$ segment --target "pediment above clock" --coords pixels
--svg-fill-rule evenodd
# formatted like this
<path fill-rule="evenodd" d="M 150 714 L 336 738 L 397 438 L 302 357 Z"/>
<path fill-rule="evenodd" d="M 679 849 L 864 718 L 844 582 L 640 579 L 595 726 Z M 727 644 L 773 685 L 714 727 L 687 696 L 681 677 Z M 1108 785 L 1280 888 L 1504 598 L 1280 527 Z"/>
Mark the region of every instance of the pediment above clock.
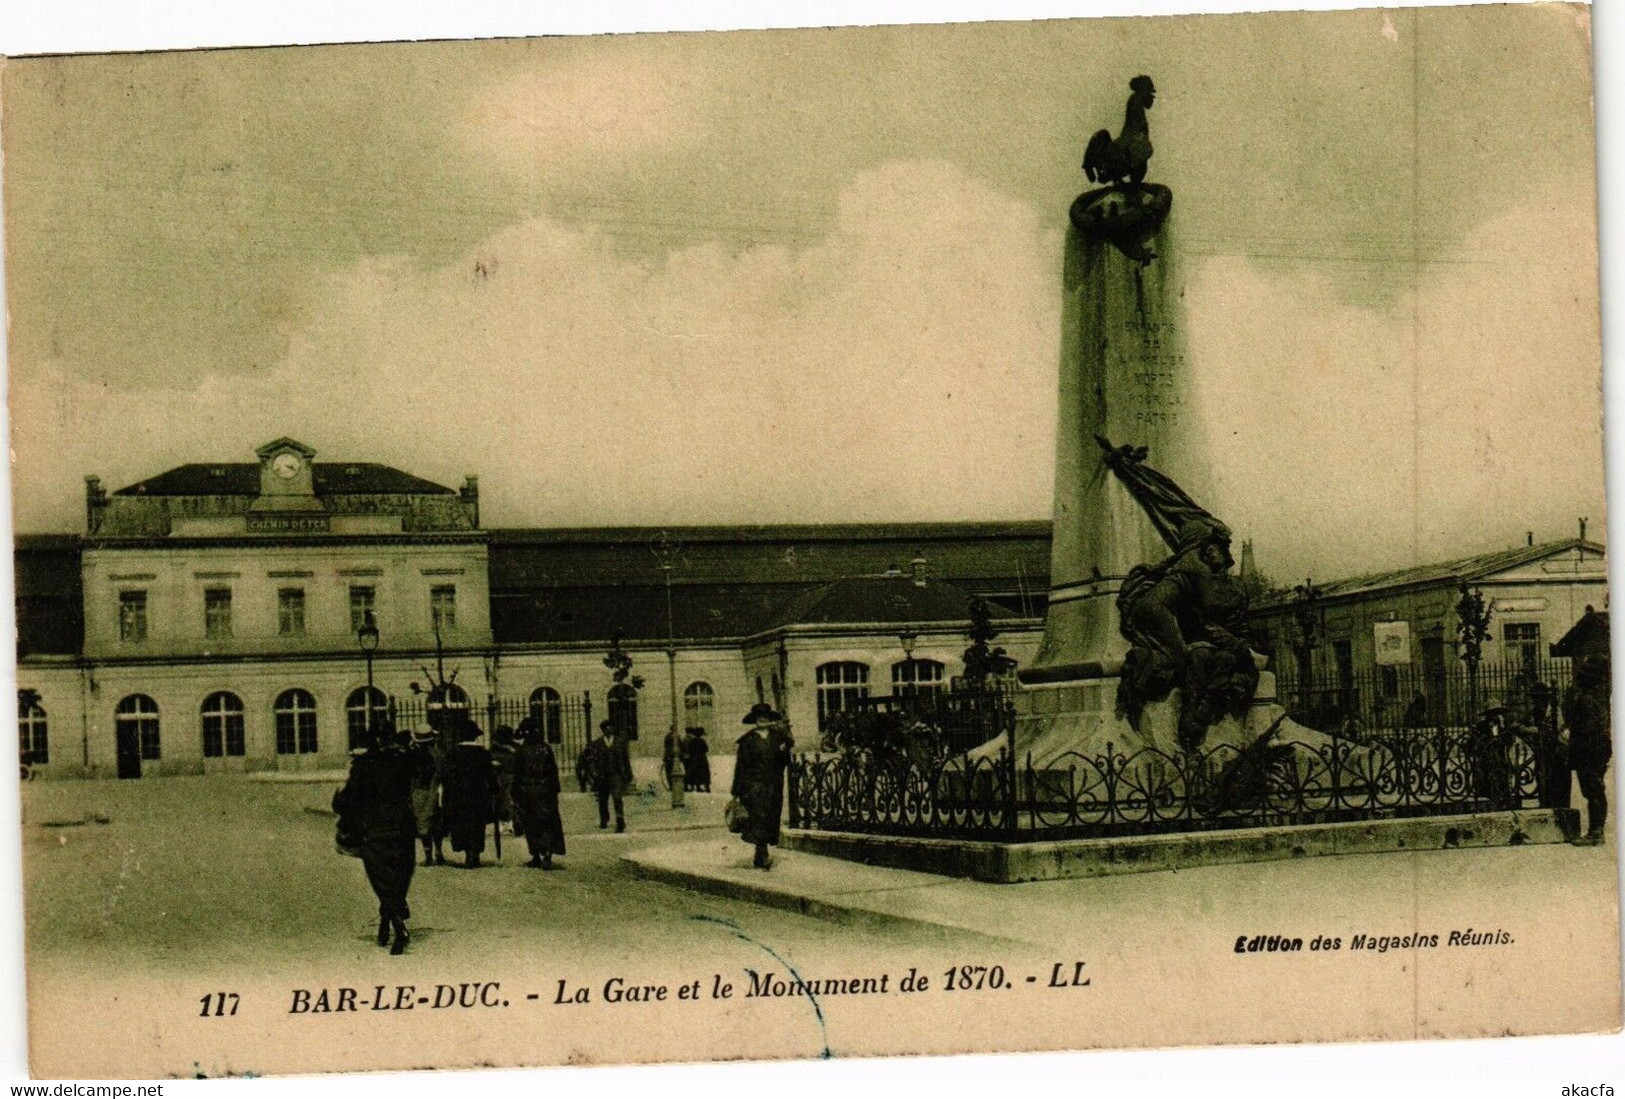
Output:
<path fill-rule="evenodd" d="M 315 450 L 296 440 L 289 437 L 282 437 L 257 447 L 255 454 L 263 460 L 267 460 L 284 451 L 290 451 L 298 453 L 302 458 L 309 460 L 316 454 Z"/>

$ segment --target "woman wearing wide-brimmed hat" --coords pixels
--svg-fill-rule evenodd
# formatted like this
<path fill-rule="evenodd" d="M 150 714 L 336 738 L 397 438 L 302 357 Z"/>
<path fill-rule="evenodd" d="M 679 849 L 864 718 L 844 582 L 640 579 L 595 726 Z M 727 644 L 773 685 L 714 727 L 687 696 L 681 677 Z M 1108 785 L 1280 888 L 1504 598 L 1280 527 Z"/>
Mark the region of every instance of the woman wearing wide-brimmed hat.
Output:
<path fill-rule="evenodd" d="M 772 865 L 768 847 L 779 843 L 785 772 L 793 742 L 781 716 L 766 702 L 758 702 L 742 720 L 749 728 L 737 741 L 734 773 L 731 792 L 746 815 L 741 836 L 755 848 L 753 865 L 764 870 Z"/>

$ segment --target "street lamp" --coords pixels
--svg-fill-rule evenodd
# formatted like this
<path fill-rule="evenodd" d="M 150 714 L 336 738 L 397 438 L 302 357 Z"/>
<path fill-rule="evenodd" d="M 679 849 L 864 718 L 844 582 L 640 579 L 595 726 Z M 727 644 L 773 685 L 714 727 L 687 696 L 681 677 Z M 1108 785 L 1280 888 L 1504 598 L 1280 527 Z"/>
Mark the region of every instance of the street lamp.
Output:
<path fill-rule="evenodd" d="M 682 744 L 678 735 L 677 686 L 675 664 L 676 657 L 672 589 L 672 572 L 680 547 L 665 531 L 661 531 L 651 540 L 651 550 L 664 574 L 668 633 L 666 654 L 668 658 L 670 721 L 667 740 L 672 756 L 672 765 L 670 775 L 671 805 L 674 809 L 683 807 L 686 774 L 682 754 Z"/>
<path fill-rule="evenodd" d="M 373 658 L 380 642 L 380 635 L 371 610 L 366 610 L 363 615 L 363 621 L 357 632 L 359 645 L 365 657 L 367 673 L 367 686 L 365 706 L 365 729 L 370 743 L 374 733 L 373 723 L 374 697 Z"/>

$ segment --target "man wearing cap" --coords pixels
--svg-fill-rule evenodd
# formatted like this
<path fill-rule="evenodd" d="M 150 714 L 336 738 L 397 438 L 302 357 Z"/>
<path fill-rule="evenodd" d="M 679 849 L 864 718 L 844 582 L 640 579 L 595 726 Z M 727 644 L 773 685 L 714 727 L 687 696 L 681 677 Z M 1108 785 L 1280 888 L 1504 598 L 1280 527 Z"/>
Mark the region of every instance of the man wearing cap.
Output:
<path fill-rule="evenodd" d="M 732 796 L 740 801 L 747 815 L 742 838 L 755 847 L 753 865 L 765 870 L 772 866 L 768 846 L 778 844 L 784 792 L 784 776 L 793 742 L 781 716 L 766 702 L 758 702 L 742 721 L 750 728 L 737 740 Z"/>
<path fill-rule="evenodd" d="M 608 719 L 600 723 L 600 736 L 589 743 L 584 758 L 586 772 L 598 802 L 601 829 L 608 828 L 610 807 L 613 801 L 616 833 L 626 832 L 623 795 L 632 781 L 629 754 L 614 723 Z"/>

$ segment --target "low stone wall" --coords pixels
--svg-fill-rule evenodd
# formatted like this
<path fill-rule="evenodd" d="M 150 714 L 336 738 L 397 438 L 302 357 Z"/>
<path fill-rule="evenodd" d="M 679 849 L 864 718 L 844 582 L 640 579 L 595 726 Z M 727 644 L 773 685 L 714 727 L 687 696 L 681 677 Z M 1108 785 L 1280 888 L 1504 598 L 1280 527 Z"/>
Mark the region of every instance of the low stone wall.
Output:
<path fill-rule="evenodd" d="M 786 829 L 783 843 L 793 849 L 864 863 L 999 883 L 1066 879 L 1306 857 L 1566 842 L 1578 832 L 1578 812 L 1572 809 L 1535 810 L 1394 819 L 1272 828 L 1253 828 L 1096 839 L 1018 843 L 938 839 Z"/>

